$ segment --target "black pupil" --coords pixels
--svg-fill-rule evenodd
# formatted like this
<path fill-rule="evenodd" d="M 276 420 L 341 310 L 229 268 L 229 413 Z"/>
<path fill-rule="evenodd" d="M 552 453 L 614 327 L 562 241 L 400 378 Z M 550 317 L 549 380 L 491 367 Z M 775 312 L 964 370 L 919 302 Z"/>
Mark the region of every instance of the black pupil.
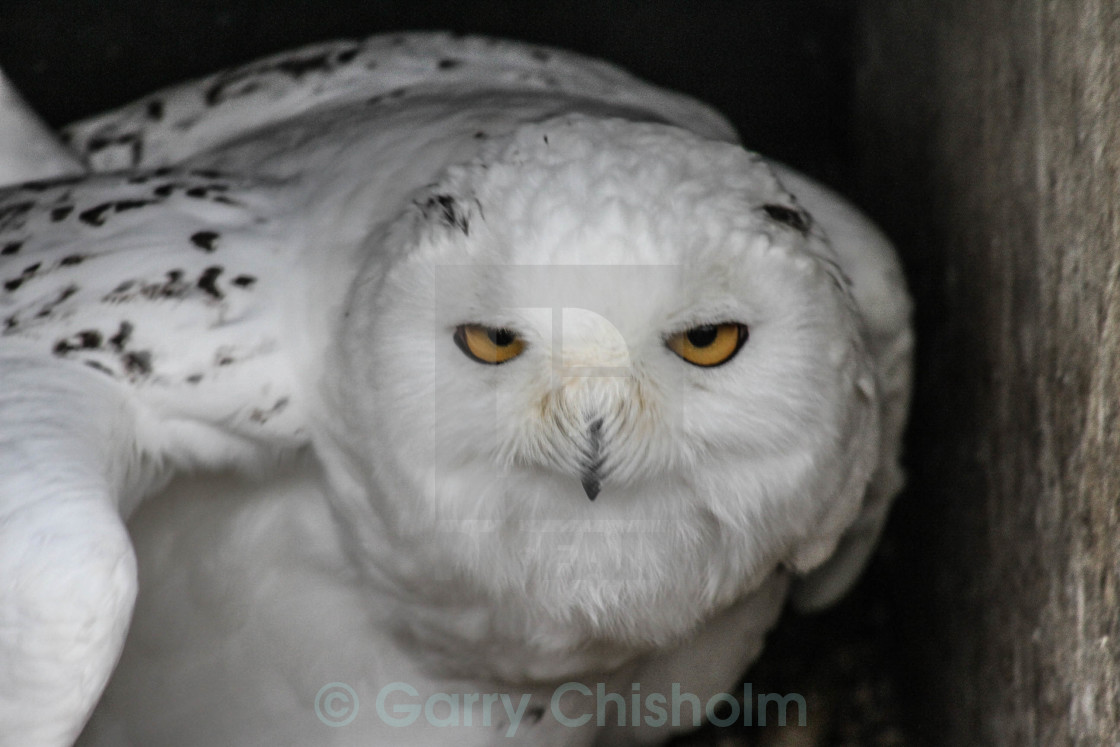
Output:
<path fill-rule="evenodd" d="M 693 346 L 697 348 L 703 348 L 709 346 L 715 341 L 718 334 L 719 328 L 714 325 L 707 325 L 694 328 L 688 331 L 686 335 L 688 342 Z"/>
<path fill-rule="evenodd" d="M 512 344 L 516 339 L 514 333 L 506 329 L 487 328 L 487 337 L 493 344 L 499 347 L 505 347 Z"/>

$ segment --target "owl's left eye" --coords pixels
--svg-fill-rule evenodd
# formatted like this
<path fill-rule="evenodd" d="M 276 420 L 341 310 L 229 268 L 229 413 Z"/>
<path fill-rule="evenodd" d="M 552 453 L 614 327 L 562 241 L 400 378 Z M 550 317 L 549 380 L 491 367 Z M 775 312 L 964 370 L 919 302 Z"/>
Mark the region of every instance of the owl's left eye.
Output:
<path fill-rule="evenodd" d="M 457 327 L 453 338 L 457 346 L 470 358 L 476 362 L 493 365 L 504 363 L 520 355 L 525 347 L 525 342 L 513 331 L 503 328 L 497 328 L 476 324 L 465 324 Z"/>
<path fill-rule="evenodd" d="M 666 346 L 684 360 L 699 367 L 712 367 L 720 365 L 732 359 L 749 337 L 747 325 L 731 322 L 698 326 L 670 336 L 666 341 Z"/>

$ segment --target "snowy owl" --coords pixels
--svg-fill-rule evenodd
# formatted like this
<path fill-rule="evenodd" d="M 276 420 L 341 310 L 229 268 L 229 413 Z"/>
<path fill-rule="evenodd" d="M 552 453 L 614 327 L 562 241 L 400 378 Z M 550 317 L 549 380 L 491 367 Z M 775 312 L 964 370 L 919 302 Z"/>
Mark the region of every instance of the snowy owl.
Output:
<path fill-rule="evenodd" d="M 85 745 L 613 745 L 662 743 L 716 713 L 750 708 L 735 687 L 789 598 L 804 609 L 827 606 L 851 585 L 869 556 L 902 478 L 898 455 L 910 384 L 909 302 L 891 246 L 854 208 L 808 179 L 742 148 L 727 121 L 701 103 L 641 82 L 610 65 L 555 50 L 474 37 L 408 34 L 302 48 L 179 86 L 51 135 L 4 82 L 0 91 L 0 295 L 0 743 L 6 747 Z"/>

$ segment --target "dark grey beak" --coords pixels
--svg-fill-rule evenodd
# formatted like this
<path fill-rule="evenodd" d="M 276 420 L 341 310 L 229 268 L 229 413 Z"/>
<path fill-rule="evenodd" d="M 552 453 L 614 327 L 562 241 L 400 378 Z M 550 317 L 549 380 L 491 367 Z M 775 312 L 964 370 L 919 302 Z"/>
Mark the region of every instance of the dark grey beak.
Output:
<path fill-rule="evenodd" d="M 602 455 L 602 432 L 603 418 L 598 418 L 588 425 L 588 432 L 587 447 L 585 453 L 584 465 L 581 477 L 581 484 L 590 501 L 594 501 L 600 492 L 601 484 L 601 471 L 604 459 Z"/>

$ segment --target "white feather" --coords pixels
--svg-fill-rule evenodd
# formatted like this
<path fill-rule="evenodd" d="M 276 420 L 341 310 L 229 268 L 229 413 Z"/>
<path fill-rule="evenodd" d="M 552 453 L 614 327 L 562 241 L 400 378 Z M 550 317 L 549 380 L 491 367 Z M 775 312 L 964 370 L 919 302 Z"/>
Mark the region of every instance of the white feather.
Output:
<path fill-rule="evenodd" d="M 87 171 L 77 155 L 63 144 L 28 106 L 4 74 L 0 70 L 0 187 L 31 180 L 83 174 Z"/>

